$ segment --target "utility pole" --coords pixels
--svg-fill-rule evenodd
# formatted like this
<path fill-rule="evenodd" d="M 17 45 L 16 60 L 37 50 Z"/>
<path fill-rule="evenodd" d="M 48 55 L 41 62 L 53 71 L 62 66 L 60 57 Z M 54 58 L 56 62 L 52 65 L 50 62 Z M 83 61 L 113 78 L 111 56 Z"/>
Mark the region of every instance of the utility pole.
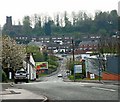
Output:
<path fill-rule="evenodd" d="M 74 53 L 74 42 L 72 37 L 72 48 L 73 60 L 73 68 L 74 66 L 74 60 L 75 62 Z M 75 69 L 74 71 L 74 83 L 75 81 Z"/>
<path fill-rule="evenodd" d="M 100 51 L 101 45 L 100 47 L 101 41 L 101 39 L 99 39 L 98 46 L 98 62 L 99 60 L 98 65 L 99 63 L 98 68 L 99 66 L 98 70 L 99 78 L 99 83 L 100 81 L 100 65 L 101 67 L 100 63 L 101 65 L 100 60 Z"/>
<path fill-rule="evenodd" d="M 72 38 L 72 49 L 73 59 L 73 63 L 75 59 L 74 56 L 74 42 Z"/>
<path fill-rule="evenodd" d="M 100 81 L 100 70 L 101 72 L 100 66 L 101 62 L 100 64 L 100 53 L 99 55 L 99 70 L 98 68 L 99 72 L 99 83 Z"/>

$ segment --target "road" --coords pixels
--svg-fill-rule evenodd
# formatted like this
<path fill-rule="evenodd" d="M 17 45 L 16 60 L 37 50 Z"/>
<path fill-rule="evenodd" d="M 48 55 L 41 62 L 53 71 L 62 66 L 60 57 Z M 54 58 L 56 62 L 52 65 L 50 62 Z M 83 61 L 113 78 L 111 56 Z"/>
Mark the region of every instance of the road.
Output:
<path fill-rule="evenodd" d="M 20 84 L 20 83 L 17 84 L 13 87 L 25 89 L 30 91 L 38 95 L 42 95 L 40 94 L 47 96 L 49 100 L 118 100 L 118 86 L 116 85 L 108 85 L 96 83 L 91 83 L 75 82 L 64 82 L 62 78 L 57 77 L 57 74 L 47 77 L 43 77 L 39 79 L 41 80 L 40 82 L 24 83 Z M 61 64 L 59 73 L 61 73 L 65 74 L 65 60 L 61 62 Z"/>
<path fill-rule="evenodd" d="M 118 98 L 118 87 L 115 85 L 107 85 L 95 84 L 75 82 L 76 83 L 72 82 L 63 82 L 62 79 L 58 79 L 57 81 L 53 80 L 55 81 L 47 81 L 31 83 L 25 84 L 21 84 L 17 85 L 17 87 L 26 89 L 38 95 L 41 94 L 45 95 L 46 96 L 51 100 L 117 100 Z"/>

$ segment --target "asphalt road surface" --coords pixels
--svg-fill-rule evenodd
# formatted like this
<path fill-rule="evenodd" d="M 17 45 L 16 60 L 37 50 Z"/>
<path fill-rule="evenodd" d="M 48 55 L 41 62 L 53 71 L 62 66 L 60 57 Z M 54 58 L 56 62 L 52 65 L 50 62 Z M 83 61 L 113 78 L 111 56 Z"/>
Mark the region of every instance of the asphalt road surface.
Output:
<path fill-rule="evenodd" d="M 38 95 L 40 94 L 47 96 L 49 100 L 118 100 L 118 86 L 116 85 L 110 85 L 94 83 L 90 83 L 76 82 L 64 82 L 62 77 L 60 77 L 56 76 L 60 73 L 62 73 L 64 77 L 66 73 L 64 72 L 66 71 L 65 64 L 65 60 L 61 62 L 60 70 L 59 73 L 56 74 L 48 77 L 43 77 L 39 79 L 41 80 L 40 82 L 24 83 L 21 84 L 21 83 L 16 84 L 15 87 L 20 88 L 26 89 Z"/>

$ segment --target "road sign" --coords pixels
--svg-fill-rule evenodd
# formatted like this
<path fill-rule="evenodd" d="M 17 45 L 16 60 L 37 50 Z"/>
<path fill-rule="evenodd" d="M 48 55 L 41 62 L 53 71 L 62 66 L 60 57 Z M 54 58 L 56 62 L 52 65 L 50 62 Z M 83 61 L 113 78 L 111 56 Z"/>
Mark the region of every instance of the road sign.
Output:
<path fill-rule="evenodd" d="M 48 69 L 48 62 L 36 62 L 36 69 L 40 70 L 41 69 Z"/>
<path fill-rule="evenodd" d="M 74 73 L 82 73 L 82 65 L 74 65 Z"/>

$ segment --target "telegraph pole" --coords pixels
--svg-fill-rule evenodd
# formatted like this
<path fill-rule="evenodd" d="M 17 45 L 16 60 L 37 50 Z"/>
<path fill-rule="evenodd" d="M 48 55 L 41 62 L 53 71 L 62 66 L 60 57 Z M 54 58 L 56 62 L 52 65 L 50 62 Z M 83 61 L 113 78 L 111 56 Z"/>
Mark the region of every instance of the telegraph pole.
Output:
<path fill-rule="evenodd" d="M 75 62 L 74 53 L 74 42 L 72 37 L 72 49 L 73 61 L 73 69 L 74 67 L 74 60 Z M 74 71 L 74 83 L 75 81 L 75 69 Z"/>
<path fill-rule="evenodd" d="M 74 43 L 72 38 L 72 49 L 73 59 L 73 63 L 75 59 L 74 56 Z"/>
<path fill-rule="evenodd" d="M 99 60 L 98 65 L 99 63 L 98 68 L 99 66 L 98 70 L 99 78 L 99 83 L 100 81 L 100 73 L 101 75 L 100 70 L 100 65 L 101 67 L 100 63 L 101 65 L 100 60 L 100 49 L 101 45 L 100 47 L 101 41 L 101 39 L 99 39 L 98 46 L 98 62 Z"/>

